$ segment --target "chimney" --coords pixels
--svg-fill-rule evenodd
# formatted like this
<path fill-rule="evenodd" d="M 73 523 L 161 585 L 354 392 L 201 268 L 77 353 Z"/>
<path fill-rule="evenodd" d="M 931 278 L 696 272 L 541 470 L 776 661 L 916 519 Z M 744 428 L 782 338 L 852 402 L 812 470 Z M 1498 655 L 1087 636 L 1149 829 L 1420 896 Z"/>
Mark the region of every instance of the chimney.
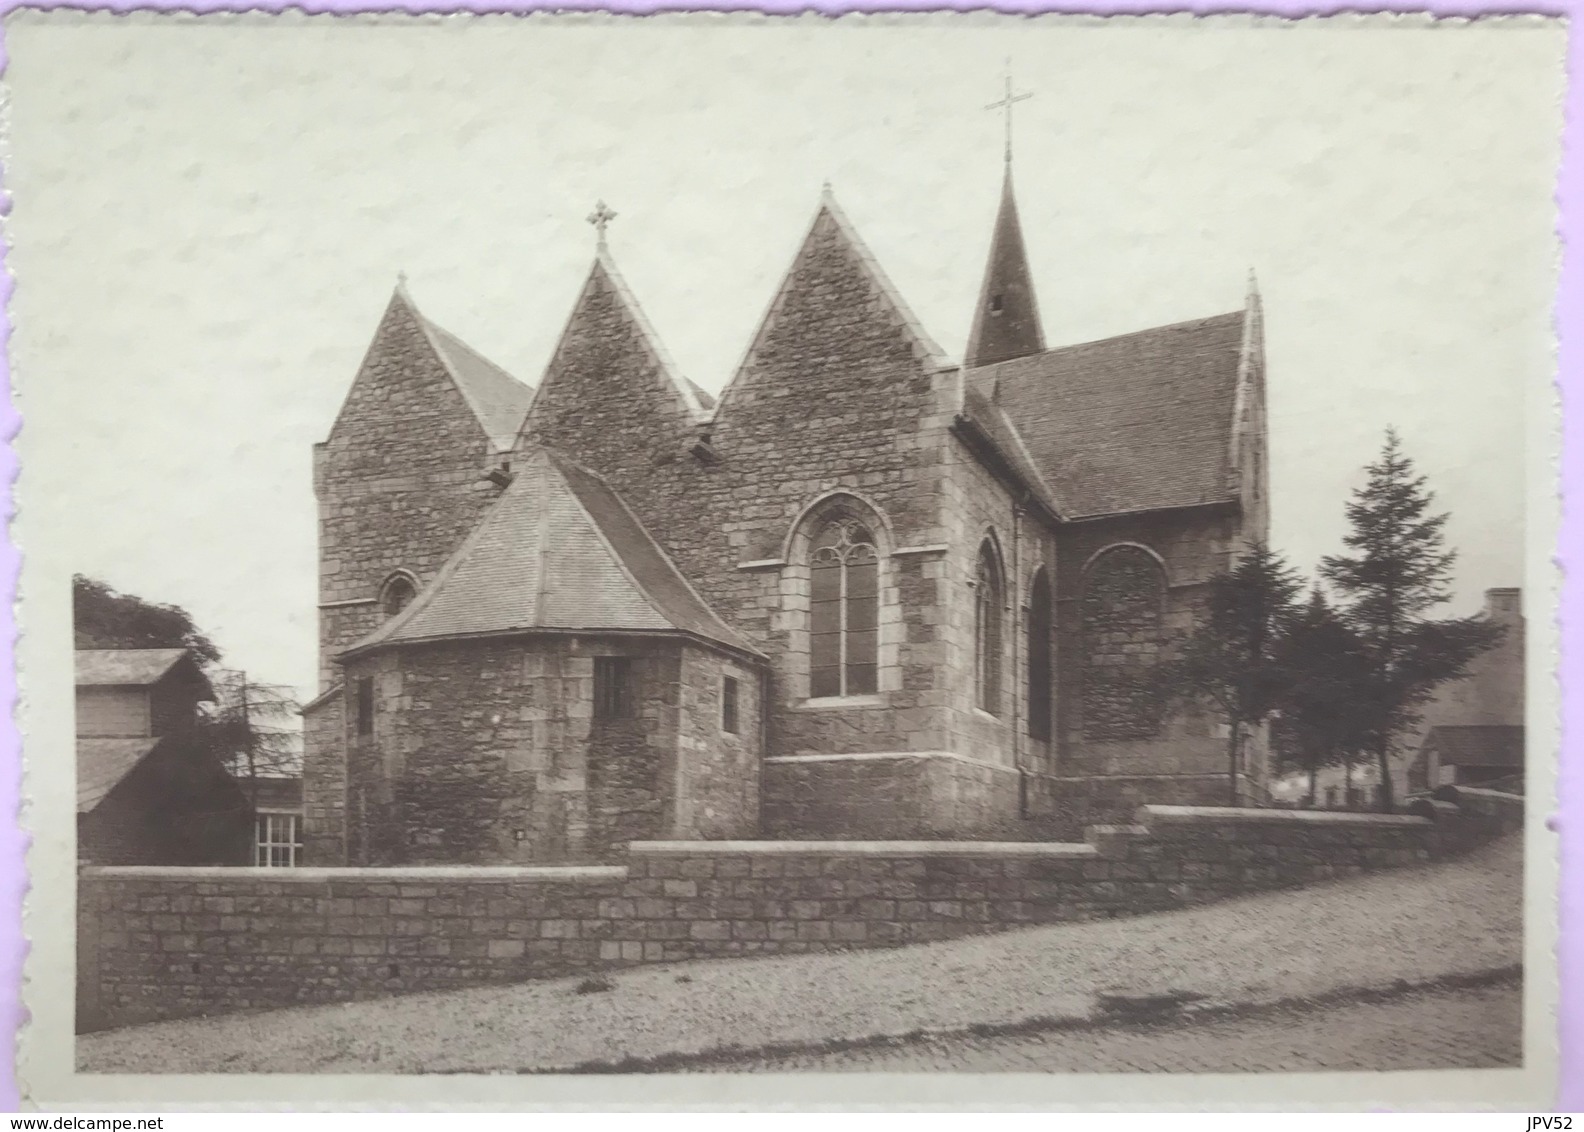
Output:
<path fill-rule="evenodd" d="M 1492 620 L 1509 623 L 1522 620 L 1521 588 L 1493 588 L 1486 591 L 1486 613 Z"/>

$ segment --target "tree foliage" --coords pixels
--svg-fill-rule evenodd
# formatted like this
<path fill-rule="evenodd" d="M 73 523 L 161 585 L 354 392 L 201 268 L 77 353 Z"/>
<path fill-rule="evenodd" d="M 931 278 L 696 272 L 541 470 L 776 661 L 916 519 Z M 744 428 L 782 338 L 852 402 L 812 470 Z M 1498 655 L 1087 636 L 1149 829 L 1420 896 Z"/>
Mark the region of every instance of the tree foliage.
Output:
<path fill-rule="evenodd" d="M 1325 557 L 1320 571 L 1346 601 L 1340 615 L 1362 645 L 1367 673 L 1357 721 L 1382 778 L 1382 809 L 1394 808 L 1390 758 L 1395 739 L 1419 718 L 1416 709 L 1425 703 L 1439 684 L 1465 675 L 1470 661 L 1499 640 L 1502 629 L 1479 617 L 1435 620 L 1426 615 L 1448 600 L 1455 553 L 1445 546 L 1444 530 L 1448 515 L 1431 511 L 1435 497 L 1404 451 L 1396 431 L 1388 430 L 1380 458 L 1368 466 L 1366 483 L 1355 492 L 1345 511 L 1351 528 L 1344 541 L 1349 553 Z"/>
<path fill-rule="evenodd" d="M 216 698 L 206 711 L 201 730 L 208 745 L 247 790 L 260 778 L 296 776 L 301 773 L 301 732 L 298 718 L 302 707 L 289 687 L 252 681 L 245 672 L 219 668 L 209 674 Z"/>
<path fill-rule="evenodd" d="M 201 665 L 217 665 L 222 655 L 210 638 L 197 628 L 189 614 L 179 606 L 152 603 L 130 594 L 123 594 L 104 583 L 80 574 L 73 577 L 73 606 L 75 647 L 79 649 L 189 648 Z"/>
<path fill-rule="evenodd" d="M 1276 659 L 1284 678 L 1282 691 L 1277 700 L 1279 723 L 1273 743 L 1277 763 L 1306 773 L 1309 781 L 1308 802 L 1314 806 L 1319 769 L 1339 763 L 1350 766 L 1367 747 L 1369 737 L 1358 704 L 1368 696 L 1369 669 L 1363 644 L 1317 587 L 1288 623 Z"/>
<path fill-rule="evenodd" d="M 215 702 L 202 705 L 195 737 L 249 790 L 256 778 L 298 775 L 301 770 L 300 726 L 297 719 L 300 707 L 289 687 L 252 682 L 244 672 L 219 667 L 221 652 L 181 606 L 152 603 L 134 595 L 119 592 L 102 582 L 78 574 L 73 581 L 75 646 L 80 649 L 188 648 L 205 671 L 215 692 Z"/>
<path fill-rule="evenodd" d="M 1208 584 L 1204 615 L 1178 650 L 1168 676 L 1177 693 L 1213 705 L 1228 727 L 1229 804 L 1238 804 L 1237 784 L 1243 726 L 1261 723 L 1281 700 L 1288 679 L 1281 665 L 1281 644 L 1302 584 L 1295 571 L 1265 544 L 1254 544 L 1229 570 L 1212 578 Z"/>

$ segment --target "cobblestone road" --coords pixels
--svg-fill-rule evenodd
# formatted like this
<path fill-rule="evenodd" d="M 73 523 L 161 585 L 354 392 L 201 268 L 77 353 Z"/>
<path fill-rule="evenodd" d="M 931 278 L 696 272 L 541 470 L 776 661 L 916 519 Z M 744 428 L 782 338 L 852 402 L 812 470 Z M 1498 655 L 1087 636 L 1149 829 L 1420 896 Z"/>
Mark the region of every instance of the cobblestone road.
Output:
<path fill-rule="evenodd" d="M 1418 993 L 1382 1001 L 1352 1003 L 1198 1022 L 1055 1031 L 1012 1036 L 927 1039 L 871 1048 L 693 1067 L 694 1071 L 765 1072 L 1089 1072 L 1226 1072 L 1396 1070 L 1505 1067 L 1519 1065 L 1521 1053 L 1521 989 L 1514 983 L 1482 988 Z"/>

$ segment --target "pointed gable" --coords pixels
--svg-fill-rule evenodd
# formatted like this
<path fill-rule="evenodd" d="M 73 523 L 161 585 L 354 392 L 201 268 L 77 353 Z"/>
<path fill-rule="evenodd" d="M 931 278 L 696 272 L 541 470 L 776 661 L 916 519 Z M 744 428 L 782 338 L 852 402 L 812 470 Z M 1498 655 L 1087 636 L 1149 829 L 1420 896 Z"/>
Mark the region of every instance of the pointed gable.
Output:
<path fill-rule="evenodd" d="M 618 495 L 604 481 L 560 455 L 538 447 L 520 464 L 514 481 L 433 580 L 406 609 L 347 651 L 356 653 L 383 646 L 460 637 L 537 631 L 630 632 L 680 632 L 756 656 L 757 650 L 716 616 L 683 578 Z"/>
<path fill-rule="evenodd" d="M 522 426 L 519 441 L 523 446 L 542 444 L 577 453 L 579 460 L 615 483 L 642 512 L 656 466 L 676 459 L 687 449 L 707 411 L 695 387 L 678 372 L 607 250 L 602 246 L 585 281 Z"/>
<path fill-rule="evenodd" d="M 1043 352 L 1044 339 L 1013 188 L 1010 164 L 1006 165 L 1001 198 L 979 298 L 964 359 L 965 366 L 976 367 Z"/>
<path fill-rule="evenodd" d="M 831 355 L 839 340 L 870 339 L 872 355 L 886 350 L 876 339 L 878 329 L 891 339 L 891 355 L 902 351 L 911 359 L 938 368 L 948 365 L 944 352 L 922 326 L 846 216 L 827 185 L 807 235 L 758 326 L 743 359 L 715 409 L 717 419 L 758 380 L 762 372 L 780 372 L 789 362 Z"/>
<path fill-rule="evenodd" d="M 330 433 L 333 442 L 349 417 L 363 410 L 379 413 L 384 406 L 398 407 L 410 415 L 419 409 L 418 400 L 427 402 L 423 409 L 470 420 L 494 451 L 509 451 L 534 391 L 423 315 L 403 285 L 397 285 Z"/>

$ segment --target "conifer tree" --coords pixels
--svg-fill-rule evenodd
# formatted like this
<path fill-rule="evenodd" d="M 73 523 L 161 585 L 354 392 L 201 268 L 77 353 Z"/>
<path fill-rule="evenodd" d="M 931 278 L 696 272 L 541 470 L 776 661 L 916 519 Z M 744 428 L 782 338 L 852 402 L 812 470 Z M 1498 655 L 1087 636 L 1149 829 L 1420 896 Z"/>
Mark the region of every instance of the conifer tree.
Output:
<path fill-rule="evenodd" d="M 1380 458 L 1367 467 L 1367 482 L 1355 492 L 1345 511 L 1351 528 L 1344 541 L 1350 553 L 1325 557 L 1321 571 L 1347 601 L 1341 616 L 1362 642 L 1368 684 L 1359 705 L 1361 726 L 1382 781 L 1381 808 L 1389 813 L 1395 806 L 1390 757 L 1396 737 L 1419 718 L 1415 709 L 1427 701 L 1438 684 L 1464 675 L 1471 660 L 1498 640 L 1502 629 L 1478 617 L 1435 620 L 1427 614 L 1449 600 L 1454 552 L 1445 546 L 1444 530 L 1448 514 L 1431 512 L 1435 497 L 1404 451 L 1396 431 L 1389 428 Z"/>
<path fill-rule="evenodd" d="M 1175 692 L 1212 705 L 1228 727 L 1228 767 L 1229 805 L 1237 806 L 1242 732 L 1244 725 L 1261 723 L 1278 703 L 1287 680 L 1280 666 L 1279 646 L 1302 584 L 1293 570 L 1263 543 L 1254 544 L 1231 568 L 1209 580 L 1205 612 L 1165 673 Z"/>

